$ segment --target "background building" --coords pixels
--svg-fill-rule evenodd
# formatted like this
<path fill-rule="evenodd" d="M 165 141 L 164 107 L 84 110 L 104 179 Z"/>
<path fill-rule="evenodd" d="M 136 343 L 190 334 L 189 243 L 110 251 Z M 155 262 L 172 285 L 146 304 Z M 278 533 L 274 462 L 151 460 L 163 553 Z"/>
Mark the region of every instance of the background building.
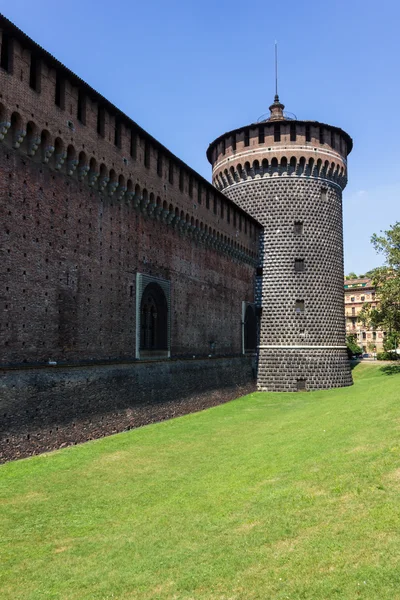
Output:
<path fill-rule="evenodd" d="M 381 352 L 383 349 L 384 332 L 382 330 L 365 327 L 357 318 L 363 307 L 367 303 L 374 307 L 377 305 L 375 288 L 373 287 L 371 279 L 367 278 L 359 278 L 355 279 L 346 279 L 344 283 L 345 299 L 346 335 L 354 334 L 357 338 L 357 344 L 362 348 L 364 353 Z"/>

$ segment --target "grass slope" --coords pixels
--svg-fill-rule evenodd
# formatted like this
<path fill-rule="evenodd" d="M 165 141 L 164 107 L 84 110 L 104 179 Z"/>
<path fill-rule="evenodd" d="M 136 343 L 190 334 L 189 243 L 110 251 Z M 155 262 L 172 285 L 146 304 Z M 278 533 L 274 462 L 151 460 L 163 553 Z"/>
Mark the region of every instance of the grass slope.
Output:
<path fill-rule="evenodd" d="M 285 394 L 257 393 L 199 413 L 0 467 L 0 596 L 2 600 L 39 599 L 144 599 L 242 600 L 261 599 L 400 599 L 400 373 L 384 373 L 379 365 L 361 364 L 355 370 L 355 387 L 310 393 Z"/>

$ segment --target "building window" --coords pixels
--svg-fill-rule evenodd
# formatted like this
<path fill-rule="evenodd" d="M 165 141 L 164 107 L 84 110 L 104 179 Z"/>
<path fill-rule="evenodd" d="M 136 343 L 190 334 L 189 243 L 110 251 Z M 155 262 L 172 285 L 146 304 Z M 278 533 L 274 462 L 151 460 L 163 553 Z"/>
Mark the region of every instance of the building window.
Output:
<path fill-rule="evenodd" d="M 249 146 L 250 144 L 249 130 L 245 130 L 244 133 L 244 146 Z"/>
<path fill-rule="evenodd" d="M 217 205 L 218 203 L 217 198 L 215 195 L 214 197 L 213 210 L 214 214 L 217 214 Z"/>
<path fill-rule="evenodd" d="M 190 174 L 189 179 L 188 192 L 190 197 L 193 197 L 193 178 Z"/>
<path fill-rule="evenodd" d="M 274 125 L 274 142 L 280 142 L 281 140 L 281 131 L 280 124 L 276 123 Z"/>
<path fill-rule="evenodd" d="M 237 214 L 235 210 L 233 210 L 233 226 L 236 227 L 237 223 Z"/>
<path fill-rule="evenodd" d="M 222 154 L 225 155 L 226 151 L 226 141 L 224 138 L 222 141 Z"/>
<path fill-rule="evenodd" d="M 2 40 L 0 60 L 0 64 L 1 68 L 11 74 L 13 70 L 13 53 L 12 40 L 7 33 L 3 31 L 2 36 Z"/>
<path fill-rule="evenodd" d="M 162 155 L 161 151 L 158 151 L 157 156 L 157 172 L 158 176 L 162 177 L 162 166 L 163 162 L 162 159 Z"/>
<path fill-rule="evenodd" d="M 331 146 L 334 150 L 336 146 L 335 141 L 335 135 L 334 131 L 331 131 Z"/>
<path fill-rule="evenodd" d="M 209 209 L 210 207 L 210 194 L 208 189 L 207 188 L 206 195 L 206 208 Z"/>
<path fill-rule="evenodd" d="M 365 340 L 367 336 L 366 337 L 366 332 L 362 332 L 362 339 Z"/>
<path fill-rule="evenodd" d="M 302 235 L 303 233 L 303 222 L 299 221 L 295 221 L 294 224 L 294 234 L 297 235 Z"/>
<path fill-rule="evenodd" d="M 310 125 L 306 125 L 305 128 L 305 139 L 307 142 L 311 141 L 311 130 Z"/>
<path fill-rule="evenodd" d="M 230 223 L 230 214 L 231 208 L 230 210 L 230 206 L 228 203 L 227 208 L 227 223 Z"/>
<path fill-rule="evenodd" d="M 103 137 L 104 137 L 105 133 L 105 111 L 104 107 L 100 106 L 98 106 L 97 119 L 97 133 Z"/>
<path fill-rule="evenodd" d="M 40 60 L 36 58 L 33 54 L 31 54 L 30 71 L 29 85 L 34 91 L 40 92 L 40 69 L 41 63 L 40 65 Z"/>
<path fill-rule="evenodd" d="M 351 297 L 350 301 L 351 299 L 351 302 L 355 302 L 355 297 Z"/>
<path fill-rule="evenodd" d="M 233 134 L 232 139 L 232 150 L 235 151 L 236 151 L 236 134 Z"/>
<path fill-rule="evenodd" d="M 326 201 L 327 197 L 327 192 L 328 192 L 327 188 L 321 188 L 321 199 L 322 201 Z"/>
<path fill-rule="evenodd" d="M 169 183 L 172 184 L 174 183 L 174 167 L 173 162 L 170 158 L 169 161 L 169 176 L 168 174 Z"/>
<path fill-rule="evenodd" d="M 319 138 L 320 144 L 324 144 L 325 143 L 324 138 L 324 130 L 321 126 L 319 129 Z"/>
<path fill-rule="evenodd" d="M 375 331 L 372 333 L 373 340 L 376 341 L 377 337 L 377 335 Z"/>
<path fill-rule="evenodd" d="M 356 308 L 352 308 L 352 316 L 356 314 L 355 309 Z"/>
<path fill-rule="evenodd" d="M 130 150 L 130 154 L 132 158 L 136 160 L 137 156 L 137 136 L 135 132 L 131 131 Z"/>
<path fill-rule="evenodd" d="M 197 196 L 197 201 L 200 206 L 202 203 L 202 187 L 200 183 L 198 183 Z"/>
<path fill-rule="evenodd" d="M 290 141 L 296 141 L 297 137 L 296 132 L 296 125 L 295 123 L 291 123 L 290 126 Z"/>
<path fill-rule="evenodd" d="M 78 91 L 77 112 L 77 118 L 81 123 L 85 125 L 86 123 L 86 96 L 80 88 Z"/>
<path fill-rule="evenodd" d="M 264 125 L 260 125 L 259 127 L 258 138 L 258 142 L 261 144 L 265 142 L 265 129 Z"/>
<path fill-rule="evenodd" d="M 218 146 L 216 143 L 215 150 L 215 157 L 214 162 L 217 162 L 219 154 L 218 156 Z"/>
<path fill-rule="evenodd" d="M 221 199 L 220 206 L 220 212 L 221 218 L 224 218 L 224 204 L 222 200 Z"/>
<path fill-rule="evenodd" d="M 150 143 L 146 138 L 145 142 L 144 157 L 144 166 L 148 168 L 150 167 Z"/>
<path fill-rule="evenodd" d="M 304 259 L 295 259 L 295 272 L 303 272 L 305 269 L 305 263 Z"/>
<path fill-rule="evenodd" d="M 116 117 L 115 121 L 114 140 L 114 145 L 118 147 L 119 148 L 121 148 L 121 124 Z"/>
<path fill-rule="evenodd" d="M 168 304 L 163 290 L 158 283 L 152 282 L 147 285 L 143 292 L 140 308 L 140 351 L 147 350 L 153 351 L 156 350 L 168 350 Z"/>
<path fill-rule="evenodd" d="M 59 72 L 56 72 L 55 96 L 55 104 L 62 109 L 66 108 L 65 107 L 65 81 Z"/>
<path fill-rule="evenodd" d="M 361 298 L 360 298 L 363 303 L 365 300 L 365 296 L 361 296 Z"/>
<path fill-rule="evenodd" d="M 183 191 L 184 187 L 184 175 L 183 170 L 184 169 L 180 168 L 179 177 L 179 190 L 182 191 Z"/>
<path fill-rule="evenodd" d="M 305 305 L 304 300 L 296 300 L 295 305 L 295 310 L 296 314 L 302 314 L 304 313 Z"/>

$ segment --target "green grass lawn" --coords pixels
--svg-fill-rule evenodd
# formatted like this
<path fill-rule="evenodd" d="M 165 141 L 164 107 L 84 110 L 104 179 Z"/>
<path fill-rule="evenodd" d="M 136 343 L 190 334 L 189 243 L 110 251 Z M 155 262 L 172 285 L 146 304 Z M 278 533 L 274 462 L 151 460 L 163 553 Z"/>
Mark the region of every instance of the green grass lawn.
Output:
<path fill-rule="evenodd" d="M 176 599 L 261 600 L 296 599 L 400 599 L 400 373 L 384 373 L 380 364 L 360 364 L 354 371 L 354 387 L 320 392 L 289 394 L 257 393 L 205 411 L 0 467 L 0 600 L 38 599 Z"/>

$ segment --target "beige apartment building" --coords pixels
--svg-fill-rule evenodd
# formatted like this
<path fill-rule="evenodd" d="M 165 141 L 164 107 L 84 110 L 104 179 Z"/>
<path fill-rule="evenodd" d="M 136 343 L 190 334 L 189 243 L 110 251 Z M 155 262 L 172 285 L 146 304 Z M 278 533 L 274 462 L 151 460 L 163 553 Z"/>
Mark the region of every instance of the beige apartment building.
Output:
<path fill-rule="evenodd" d="M 344 281 L 345 300 L 346 335 L 352 334 L 356 334 L 358 346 L 362 347 L 364 353 L 382 352 L 383 348 L 384 332 L 378 329 L 376 330 L 364 326 L 357 318 L 365 303 L 370 303 L 374 308 L 377 304 L 375 288 L 373 287 L 371 279 L 367 278 L 360 278 L 358 279 L 350 279 Z"/>

